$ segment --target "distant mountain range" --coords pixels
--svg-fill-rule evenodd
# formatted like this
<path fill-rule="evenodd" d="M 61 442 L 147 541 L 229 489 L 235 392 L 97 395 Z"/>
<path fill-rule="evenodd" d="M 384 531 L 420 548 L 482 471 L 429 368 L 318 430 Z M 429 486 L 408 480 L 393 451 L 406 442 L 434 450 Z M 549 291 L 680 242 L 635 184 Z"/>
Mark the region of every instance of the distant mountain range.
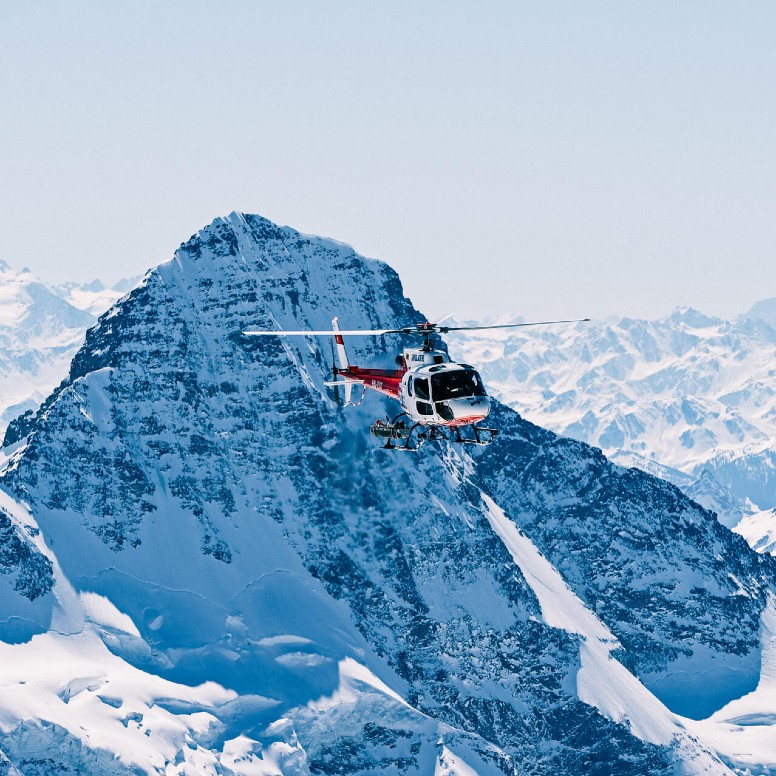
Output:
<path fill-rule="evenodd" d="M 137 282 L 137 278 L 123 281 L 111 287 L 106 287 L 99 281 L 81 285 L 73 283 L 57 286 L 43 282 L 27 269 L 16 271 L 0 260 L 0 440 L 9 421 L 26 411 L 34 409 L 67 374 L 70 361 L 82 342 L 87 328 L 122 295 Z"/>
<path fill-rule="evenodd" d="M 753 525 L 767 526 L 767 514 L 776 504 L 776 298 L 760 302 L 734 322 L 710 317 L 690 308 L 681 308 L 665 318 L 653 321 L 626 318 L 563 326 L 450 333 L 448 340 L 451 353 L 478 366 L 492 394 L 534 422 L 601 448 L 610 459 L 625 466 L 636 466 L 672 482 L 700 503 L 716 512 L 722 522 L 730 527 L 759 513 L 746 535 L 761 547 L 763 537 L 753 537 Z M 501 319 L 497 322 L 515 322 L 521 319 Z"/>

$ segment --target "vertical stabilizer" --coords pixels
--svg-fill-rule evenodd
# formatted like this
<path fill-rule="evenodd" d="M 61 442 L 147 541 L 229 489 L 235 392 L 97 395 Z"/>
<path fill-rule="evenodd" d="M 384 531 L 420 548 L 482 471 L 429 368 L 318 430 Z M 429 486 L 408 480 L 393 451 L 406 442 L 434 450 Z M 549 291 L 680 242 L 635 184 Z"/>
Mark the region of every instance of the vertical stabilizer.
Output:
<path fill-rule="evenodd" d="M 342 335 L 336 334 L 335 339 L 339 368 L 346 371 L 349 367 L 349 363 Z M 345 382 L 344 386 L 345 400 L 345 406 L 351 403 L 352 389 L 353 385 L 349 382 Z M 335 332 L 339 332 L 338 318 L 334 317 L 332 321 L 332 327 Z"/>

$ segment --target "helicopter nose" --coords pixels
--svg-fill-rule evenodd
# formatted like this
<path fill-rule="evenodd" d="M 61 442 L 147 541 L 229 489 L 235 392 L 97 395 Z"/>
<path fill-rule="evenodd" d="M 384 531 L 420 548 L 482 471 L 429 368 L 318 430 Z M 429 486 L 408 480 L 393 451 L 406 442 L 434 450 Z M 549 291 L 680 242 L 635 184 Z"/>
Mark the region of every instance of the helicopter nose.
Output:
<path fill-rule="evenodd" d="M 490 399 L 486 396 L 476 396 L 463 398 L 453 399 L 447 402 L 448 406 L 452 412 L 454 420 L 457 424 L 477 423 L 487 417 L 490 411 Z"/>

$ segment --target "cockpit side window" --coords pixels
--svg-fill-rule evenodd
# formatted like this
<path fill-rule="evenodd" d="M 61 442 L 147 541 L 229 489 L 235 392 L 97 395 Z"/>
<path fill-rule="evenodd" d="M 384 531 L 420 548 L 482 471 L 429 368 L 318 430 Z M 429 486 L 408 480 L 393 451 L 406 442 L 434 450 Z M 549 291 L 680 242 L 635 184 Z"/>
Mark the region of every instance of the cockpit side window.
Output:
<path fill-rule="evenodd" d="M 428 378 L 414 378 L 414 388 L 415 394 L 418 399 L 427 400 L 431 399 L 430 398 Z"/>

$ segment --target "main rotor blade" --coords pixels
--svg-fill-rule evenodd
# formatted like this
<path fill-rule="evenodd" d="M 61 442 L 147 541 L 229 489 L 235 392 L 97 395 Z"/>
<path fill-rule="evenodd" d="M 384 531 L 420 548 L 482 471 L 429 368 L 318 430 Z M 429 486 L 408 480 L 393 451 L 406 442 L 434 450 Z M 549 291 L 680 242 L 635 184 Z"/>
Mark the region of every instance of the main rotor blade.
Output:
<path fill-rule="evenodd" d="M 584 319 L 564 320 L 479 326 L 461 326 L 451 327 L 435 324 L 417 324 L 398 329 L 362 330 L 300 330 L 296 331 L 284 330 L 251 330 L 242 332 L 246 336 L 327 336 L 331 337 L 342 336 L 380 336 L 390 334 L 414 335 L 427 337 L 439 333 L 444 334 L 451 331 L 480 330 L 511 328 L 581 322 L 588 322 L 589 318 Z"/>
<path fill-rule="evenodd" d="M 476 330 L 511 328 L 567 323 L 584 322 L 592 320 L 586 317 L 585 319 L 561 320 L 537 322 L 531 322 L 495 325 L 477 326 L 447 327 L 440 327 L 439 330 L 442 334 L 451 331 Z"/>
<path fill-rule="evenodd" d="M 385 329 L 383 330 L 310 330 L 289 331 L 285 330 L 269 331 L 245 331 L 241 333 L 246 336 L 329 336 L 333 337 L 340 336 L 368 336 L 373 335 L 378 336 L 388 334 L 398 334 L 403 332 L 401 330 L 393 329 Z"/>

